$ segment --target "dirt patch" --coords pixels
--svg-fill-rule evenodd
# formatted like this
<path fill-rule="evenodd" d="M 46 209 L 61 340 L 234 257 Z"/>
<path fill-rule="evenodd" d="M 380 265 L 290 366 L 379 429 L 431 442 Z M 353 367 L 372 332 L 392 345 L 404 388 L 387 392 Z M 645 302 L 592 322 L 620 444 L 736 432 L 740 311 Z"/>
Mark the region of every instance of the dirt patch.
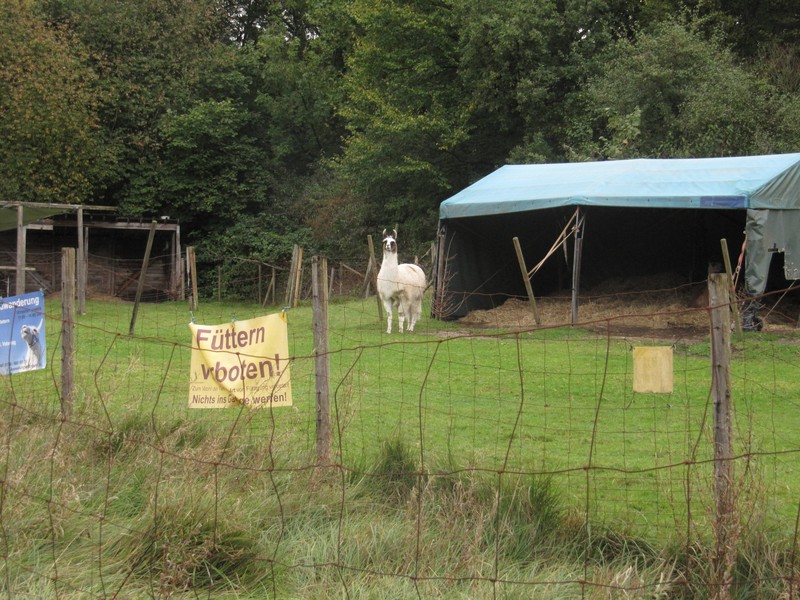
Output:
<path fill-rule="evenodd" d="M 583 294 L 579 300 L 577 325 L 590 330 L 609 334 L 616 337 L 669 340 L 673 341 L 704 338 L 708 335 L 710 323 L 706 283 L 671 287 L 663 285 L 671 283 L 668 279 L 651 279 L 644 280 L 610 281 Z M 529 329 L 537 326 L 528 299 L 510 298 L 494 309 L 473 311 L 459 320 L 462 325 L 473 328 Z M 764 331 L 771 332 L 795 331 L 800 310 L 800 303 L 776 296 L 765 297 L 759 314 L 764 320 Z M 554 295 L 535 299 L 541 327 L 556 327 L 571 324 L 571 295 Z"/>

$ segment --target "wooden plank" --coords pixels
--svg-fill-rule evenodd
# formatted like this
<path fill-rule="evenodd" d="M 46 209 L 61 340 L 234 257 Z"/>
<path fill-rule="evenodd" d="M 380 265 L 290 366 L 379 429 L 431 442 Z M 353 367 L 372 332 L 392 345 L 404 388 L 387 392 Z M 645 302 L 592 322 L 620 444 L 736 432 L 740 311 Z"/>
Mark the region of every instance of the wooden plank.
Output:
<path fill-rule="evenodd" d="M 113 222 L 87 222 L 85 226 L 94 229 L 130 230 L 149 231 L 151 227 L 150 223 Z M 181 225 L 173 223 L 157 223 L 156 231 L 178 231 Z M 77 227 L 77 221 L 66 219 L 55 222 L 42 221 L 48 225 L 55 225 L 59 227 Z"/>

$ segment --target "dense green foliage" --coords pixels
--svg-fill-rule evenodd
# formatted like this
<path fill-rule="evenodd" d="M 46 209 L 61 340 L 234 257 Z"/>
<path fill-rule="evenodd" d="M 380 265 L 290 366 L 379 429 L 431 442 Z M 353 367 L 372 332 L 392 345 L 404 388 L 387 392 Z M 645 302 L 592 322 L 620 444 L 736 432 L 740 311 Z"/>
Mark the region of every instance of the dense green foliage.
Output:
<path fill-rule="evenodd" d="M 0 199 L 116 205 L 124 215 L 146 218 L 167 215 L 180 220 L 202 259 L 213 260 L 222 252 L 273 262 L 287 260 L 293 242 L 340 257 L 363 252 L 365 235 L 399 223 L 408 253 L 421 253 L 434 235 L 439 202 L 504 163 L 651 157 L 721 156 L 796 151 L 800 141 L 800 18 L 792 0 L 764 3 L 693 0 L 624 1 L 428 0 L 196 0 L 2 0 L 0 31 Z"/>

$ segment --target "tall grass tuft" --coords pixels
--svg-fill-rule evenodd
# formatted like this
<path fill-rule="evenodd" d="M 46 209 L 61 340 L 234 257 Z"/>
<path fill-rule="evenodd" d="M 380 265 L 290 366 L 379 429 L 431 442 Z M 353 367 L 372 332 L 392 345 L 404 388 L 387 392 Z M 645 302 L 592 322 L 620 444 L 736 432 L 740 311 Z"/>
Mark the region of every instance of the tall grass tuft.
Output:
<path fill-rule="evenodd" d="M 411 447 L 400 438 L 394 438 L 383 441 L 374 468 L 366 479 L 368 486 L 390 501 L 402 503 L 408 499 L 411 493 L 423 478 L 423 474 L 418 466 L 417 458 Z"/>

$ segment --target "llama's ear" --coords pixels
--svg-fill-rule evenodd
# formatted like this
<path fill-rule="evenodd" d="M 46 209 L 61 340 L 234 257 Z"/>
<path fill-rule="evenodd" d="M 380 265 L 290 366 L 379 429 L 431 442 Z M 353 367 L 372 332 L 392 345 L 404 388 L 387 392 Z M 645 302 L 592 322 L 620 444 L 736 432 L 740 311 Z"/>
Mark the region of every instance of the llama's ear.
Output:
<path fill-rule="evenodd" d="M 386 235 L 386 229 L 383 229 L 383 230 L 382 234 L 384 238 Z"/>
<path fill-rule="evenodd" d="M 396 229 L 393 229 L 394 237 L 396 240 L 397 238 L 397 233 Z"/>

